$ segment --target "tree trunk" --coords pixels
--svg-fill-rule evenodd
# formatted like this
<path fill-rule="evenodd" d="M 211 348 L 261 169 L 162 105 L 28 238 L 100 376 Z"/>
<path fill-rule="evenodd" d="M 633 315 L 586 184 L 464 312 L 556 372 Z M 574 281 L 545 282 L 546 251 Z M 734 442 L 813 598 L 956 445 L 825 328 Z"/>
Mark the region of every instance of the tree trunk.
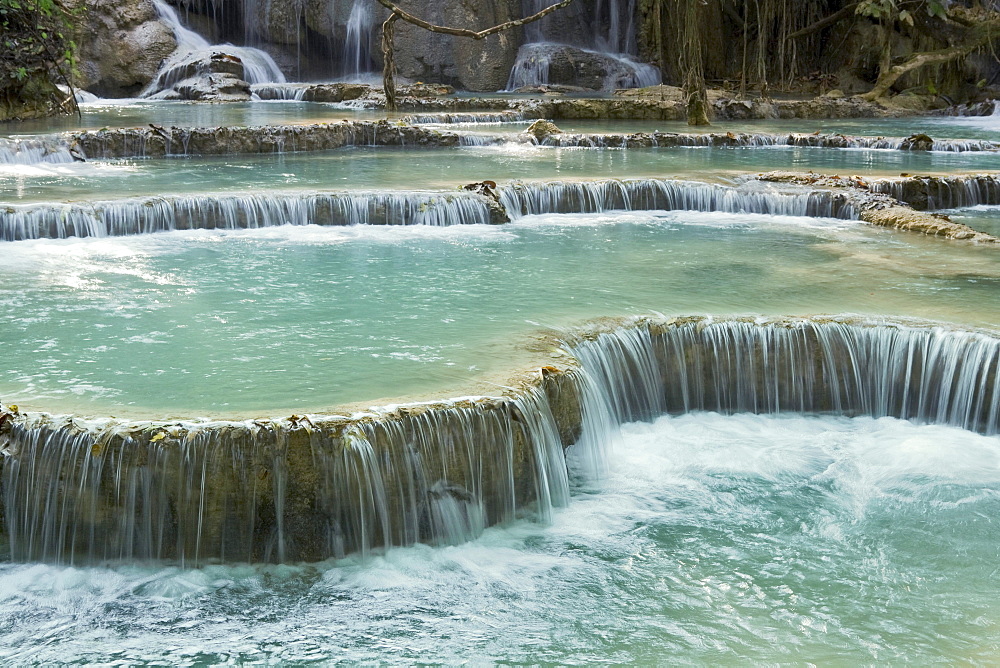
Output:
<path fill-rule="evenodd" d="M 708 117 L 709 109 L 704 71 L 701 34 L 701 0 L 685 0 L 684 48 L 682 54 L 681 69 L 684 73 L 684 90 L 687 113 L 687 123 L 691 126 L 706 126 L 711 124 Z"/>

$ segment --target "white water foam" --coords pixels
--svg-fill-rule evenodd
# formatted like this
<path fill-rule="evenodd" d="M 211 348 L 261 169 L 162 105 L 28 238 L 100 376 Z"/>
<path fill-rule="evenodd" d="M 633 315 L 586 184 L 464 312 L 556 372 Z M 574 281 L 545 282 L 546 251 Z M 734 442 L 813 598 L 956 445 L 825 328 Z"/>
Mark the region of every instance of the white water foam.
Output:
<path fill-rule="evenodd" d="M 491 529 L 468 544 L 438 548 L 419 545 L 363 560 L 352 558 L 312 565 L 269 566 L 217 565 L 194 570 L 140 565 L 85 569 L 32 564 L 0 566 L 0 658 L 10 662 L 162 662 L 186 664 L 317 661 L 631 663 L 748 663 L 798 661 L 987 663 L 1000 649 L 1000 616 L 990 579 L 996 557 L 990 519 L 1000 508 L 1000 440 L 945 427 L 919 426 L 892 419 L 692 415 L 627 426 L 608 478 L 578 490 L 570 506 L 555 513 L 550 527 L 524 522 Z"/>

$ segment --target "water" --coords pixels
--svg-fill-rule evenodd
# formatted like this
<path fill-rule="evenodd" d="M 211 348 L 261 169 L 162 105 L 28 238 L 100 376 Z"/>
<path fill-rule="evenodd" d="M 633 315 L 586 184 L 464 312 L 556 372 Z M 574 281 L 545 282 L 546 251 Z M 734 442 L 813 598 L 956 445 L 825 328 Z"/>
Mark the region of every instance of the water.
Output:
<path fill-rule="evenodd" d="M 7 243 L 3 260 L 5 282 L 19 287 L 0 296 L 9 320 L 0 333 L 8 364 L 0 395 L 24 405 L 51 406 L 93 414 L 231 414 L 312 410 L 392 395 L 427 396 L 508 370 L 519 360 L 518 343 L 541 325 L 564 326 L 597 316 L 656 311 L 671 313 L 769 313 L 852 312 L 905 315 L 995 327 L 1000 261 L 991 249 L 884 231 L 848 221 L 759 215 L 649 212 L 645 213 L 527 217 L 510 226 L 399 227 L 283 227 L 245 231 L 198 231 L 100 239 L 43 240 Z"/>
<path fill-rule="evenodd" d="M 83 568 L 29 564 L 0 565 L 0 657 L 13 664 L 54 662 L 212 664 L 232 662 L 585 662 L 703 664 L 789 661 L 869 663 L 990 663 L 1000 650 L 1000 618 L 993 579 L 996 551 L 992 518 L 998 514 L 1000 442 L 949 427 L 919 426 L 891 419 L 737 416 L 702 413 L 624 426 L 609 475 L 602 482 L 577 484 L 570 506 L 555 512 L 549 525 L 520 521 L 487 530 L 478 539 L 455 547 L 412 546 L 374 557 L 282 566 L 215 565 L 197 569 L 145 564 Z"/>
<path fill-rule="evenodd" d="M 373 71 L 372 52 L 373 52 L 372 33 L 376 20 L 373 10 L 373 4 L 368 0 L 353 0 L 346 28 L 346 39 L 343 46 L 342 67 L 349 78 L 357 79 Z"/>
<path fill-rule="evenodd" d="M 243 65 L 243 79 L 251 84 L 256 84 L 272 82 L 283 83 L 285 78 L 272 57 L 262 50 L 250 47 L 240 47 L 229 44 L 213 47 L 205 38 L 182 24 L 176 10 L 163 0 L 152 0 L 160 19 L 174 32 L 177 42 L 177 50 L 161 67 L 160 72 L 143 93 L 143 97 L 152 95 L 162 90 L 168 89 L 183 79 L 186 67 L 192 57 L 199 55 L 206 57 L 213 52 L 221 51 L 239 58 Z"/>
<path fill-rule="evenodd" d="M 0 242 L 4 403 L 91 416 L 170 417 L 170 423 L 126 442 L 116 420 L 66 419 L 64 431 L 21 433 L 3 462 L 5 524 L 3 553 L 32 562 L 0 564 L 0 657 L 8 663 L 442 662 L 593 663 L 989 663 L 1000 651 L 995 585 L 997 493 L 1000 486 L 995 338 L 939 328 L 822 329 L 821 349 L 839 354 L 821 365 L 803 346 L 803 330 L 743 324 L 696 327 L 699 354 L 669 390 L 645 361 L 616 384 L 602 381 L 578 344 L 593 383 L 581 376 L 590 419 L 563 466 L 554 412 L 536 395 L 444 405 L 397 420 L 373 414 L 339 434 L 284 422 L 250 421 L 211 432 L 182 418 L 327 412 L 339 404 L 505 392 L 513 368 L 567 360 L 540 331 L 569 338 L 581 323 L 634 314 L 860 314 L 861 319 L 918 318 L 999 331 L 1000 262 L 995 249 L 802 215 L 823 213 L 777 193 L 731 195 L 737 175 L 781 167 L 870 176 L 993 169 L 996 155 L 790 148 L 615 150 L 498 146 L 444 150 L 353 149 L 315 154 L 196 159 L 36 162 L 0 167 L 0 210 L 120 211 L 123 228 L 167 210 L 233 212 L 232 226 L 294 222 L 291 226 Z M 501 193 L 528 213 L 511 224 L 318 227 L 308 198 L 339 197 L 396 215 L 388 203 L 459 194 L 457 185 L 486 177 L 501 181 Z M 302 119 L 344 112 L 292 102 L 225 107 L 159 104 L 88 111 L 84 124 L 175 120 Z M 997 137 L 992 125 L 967 132 L 954 119 L 835 122 L 828 125 L 875 136 L 941 123 L 939 135 Z M 614 211 L 622 205 L 665 206 L 664 176 L 703 181 L 681 205 L 721 211 Z M 777 409 L 875 415 L 719 415 L 702 409 L 770 411 Z M 970 207 L 955 214 L 977 225 L 991 225 L 993 208 Z M 401 222 L 436 222 L 427 202 L 398 215 Z M 611 178 L 657 178 L 658 186 L 620 185 Z M 35 124 L 10 130 L 19 134 L 56 129 Z M 333 218 L 357 222 L 348 208 Z"/>
<path fill-rule="evenodd" d="M 963 209 L 949 210 L 948 215 L 954 220 L 967 225 L 979 231 L 991 234 L 995 236 L 1000 236 L 1000 206 L 994 205 L 980 205 Z"/>
<path fill-rule="evenodd" d="M 553 57 L 557 57 L 562 44 L 548 42 L 534 42 L 521 47 L 511 71 L 507 86 L 507 91 L 514 91 L 522 87 L 544 86 L 553 83 L 567 83 L 562 81 L 551 82 L 550 71 Z M 659 69 L 649 64 L 638 62 L 629 57 L 615 52 L 593 51 L 581 49 L 586 53 L 599 57 L 606 63 L 607 72 L 600 90 L 610 92 L 617 89 L 638 88 L 658 85 L 661 81 Z"/>
<path fill-rule="evenodd" d="M 731 180 L 752 172 L 789 169 L 878 177 L 898 177 L 900 173 L 920 174 L 950 172 L 982 171 L 993 168 L 997 156 L 986 153 L 936 153 L 893 151 L 860 151 L 802 147 L 737 148 L 729 149 L 695 148 L 631 150 L 594 150 L 510 145 L 495 147 L 464 147 L 459 150 L 380 148 L 363 147 L 316 153 L 142 160 L 134 159 L 80 163 L 17 165 L 0 165 L 0 200 L 14 204 L 95 200 L 176 194 L 270 192 L 313 190 L 434 190 L 454 192 L 462 184 L 489 179 L 501 183 L 522 179 L 526 181 L 666 177 L 703 181 Z M 64 150 L 57 156 L 61 161 L 73 159 Z"/>

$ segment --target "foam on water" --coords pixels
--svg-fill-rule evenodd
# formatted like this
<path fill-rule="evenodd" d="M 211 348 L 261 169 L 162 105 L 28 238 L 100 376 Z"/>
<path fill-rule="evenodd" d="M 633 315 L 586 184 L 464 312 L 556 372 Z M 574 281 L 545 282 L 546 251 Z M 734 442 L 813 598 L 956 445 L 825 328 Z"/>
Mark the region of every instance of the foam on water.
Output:
<path fill-rule="evenodd" d="M 1000 440 L 947 427 L 919 426 L 893 419 L 735 416 L 701 413 L 624 426 L 607 479 L 576 489 L 571 505 L 555 512 L 549 527 L 522 521 L 489 530 L 468 544 L 438 548 L 419 545 L 363 560 L 352 558 L 312 565 L 270 566 L 210 566 L 196 570 L 139 565 L 83 569 L 29 564 L 0 566 L 0 657 L 7 661 L 217 663 L 247 661 L 535 662 L 698 663 L 781 661 L 837 662 L 988 662 L 1000 649 L 1000 613 L 992 580 L 996 551 L 992 519 L 1000 509 Z"/>

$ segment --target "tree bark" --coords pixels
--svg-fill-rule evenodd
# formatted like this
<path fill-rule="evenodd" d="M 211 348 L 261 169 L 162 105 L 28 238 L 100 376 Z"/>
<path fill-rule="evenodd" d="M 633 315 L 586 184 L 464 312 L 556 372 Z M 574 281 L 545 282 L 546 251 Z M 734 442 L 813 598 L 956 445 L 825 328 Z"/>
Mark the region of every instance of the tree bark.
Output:
<path fill-rule="evenodd" d="M 394 24 L 399 17 L 397 14 L 391 14 L 383 24 L 382 29 L 383 75 L 383 86 L 386 99 L 386 110 L 395 112 L 397 108 L 395 84 L 394 39 Z"/>
<path fill-rule="evenodd" d="M 704 71 L 701 34 L 701 0 L 685 0 L 684 48 L 682 54 L 682 70 L 684 74 L 684 89 L 688 126 L 706 126 L 711 124 L 708 117 L 709 109 Z"/>

